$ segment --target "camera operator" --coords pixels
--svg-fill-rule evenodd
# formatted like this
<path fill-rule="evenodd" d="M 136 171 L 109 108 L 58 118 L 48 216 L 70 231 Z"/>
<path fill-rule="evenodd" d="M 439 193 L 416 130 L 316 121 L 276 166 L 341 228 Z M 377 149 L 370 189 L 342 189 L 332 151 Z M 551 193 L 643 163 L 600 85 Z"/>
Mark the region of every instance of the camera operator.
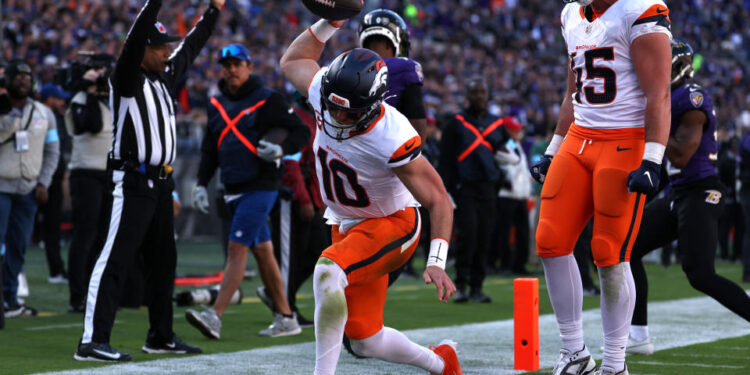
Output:
<path fill-rule="evenodd" d="M 109 94 L 108 87 L 96 83 L 107 79 L 108 70 L 105 66 L 98 69 L 92 68 L 85 72 L 78 85 L 78 90 L 75 94 L 65 115 L 65 122 L 68 132 L 73 138 L 73 147 L 69 166 L 70 172 L 69 180 L 72 204 L 72 217 L 73 225 L 72 238 L 68 254 L 69 302 L 69 311 L 79 313 L 85 312 L 85 299 L 95 248 L 101 240 L 101 232 L 98 227 L 101 218 L 106 216 L 106 202 L 109 196 L 107 172 L 107 156 L 112 140 L 112 113 L 108 106 Z"/>
<path fill-rule="evenodd" d="M 37 206 L 46 202 L 48 197 L 47 189 L 57 166 L 59 155 L 59 139 L 54 119 L 44 105 L 32 99 L 33 75 L 31 67 L 23 60 L 12 60 L 4 71 L 7 88 L 0 88 L 0 103 L 8 103 L 0 114 L 0 243 L 6 244 L 6 252 L 2 263 L 3 297 L 7 306 L 4 311 L 5 317 L 13 317 L 21 315 L 35 315 L 35 310 L 27 306 L 20 305 L 17 298 L 18 274 L 23 266 L 26 248 L 29 243 Z"/>

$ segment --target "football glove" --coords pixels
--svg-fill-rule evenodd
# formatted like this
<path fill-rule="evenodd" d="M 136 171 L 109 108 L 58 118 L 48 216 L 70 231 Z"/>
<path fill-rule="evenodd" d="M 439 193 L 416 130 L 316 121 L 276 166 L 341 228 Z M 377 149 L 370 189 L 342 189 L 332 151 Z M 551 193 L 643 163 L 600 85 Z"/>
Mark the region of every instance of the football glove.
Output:
<path fill-rule="evenodd" d="M 261 140 L 257 149 L 257 155 L 262 159 L 268 162 L 274 162 L 278 159 L 283 155 L 283 151 L 280 145 L 263 140 Z"/>
<path fill-rule="evenodd" d="M 532 176 L 535 180 L 541 184 L 543 184 L 550 165 L 552 161 L 553 157 L 552 155 L 543 155 L 539 161 L 533 164 L 530 168 L 530 172 Z"/>
<path fill-rule="evenodd" d="M 208 198 L 208 194 L 206 188 L 197 184 L 193 191 L 193 205 L 196 209 L 205 214 L 208 214 L 209 203 Z"/>
<path fill-rule="evenodd" d="M 628 175 L 627 184 L 628 191 L 640 193 L 647 195 L 658 192 L 661 169 L 661 165 L 648 160 L 643 160 L 639 168 L 633 171 Z"/>

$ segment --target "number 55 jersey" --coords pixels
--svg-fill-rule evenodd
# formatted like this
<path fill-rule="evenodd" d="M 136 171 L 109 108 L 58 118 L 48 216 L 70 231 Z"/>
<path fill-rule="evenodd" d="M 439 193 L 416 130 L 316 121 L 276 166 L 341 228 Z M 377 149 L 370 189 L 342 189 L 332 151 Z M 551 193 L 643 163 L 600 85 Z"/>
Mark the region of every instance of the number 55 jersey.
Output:
<path fill-rule="evenodd" d="M 416 207 L 420 205 L 391 169 L 409 163 L 421 155 L 421 140 L 407 119 L 394 108 L 385 103 L 381 104 L 380 115 L 365 129 L 357 133 L 353 131 L 347 139 L 337 140 L 328 135 L 323 128 L 321 101 L 320 96 L 321 79 L 327 68 L 322 68 L 313 78 L 308 89 L 308 101 L 315 111 L 317 131 L 313 146 L 316 157 L 316 170 L 322 197 L 327 208 L 324 216 L 330 224 L 339 224 L 348 219 L 380 218 L 388 216 L 407 207 Z"/>
<path fill-rule="evenodd" d="M 582 6 L 575 3 L 568 4 L 561 13 L 562 33 L 567 45 L 568 54 L 570 58 L 570 67 L 576 77 L 576 91 L 573 95 L 575 123 L 581 127 L 603 129 L 636 128 L 644 126 L 644 118 L 646 99 L 638 81 L 630 53 L 632 42 L 638 37 L 651 33 L 664 33 L 671 37 L 669 11 L 666 5 L 660 0 L 619 0 L 613 4 L 602 14 L 596 13 L 591 6 Z"/>

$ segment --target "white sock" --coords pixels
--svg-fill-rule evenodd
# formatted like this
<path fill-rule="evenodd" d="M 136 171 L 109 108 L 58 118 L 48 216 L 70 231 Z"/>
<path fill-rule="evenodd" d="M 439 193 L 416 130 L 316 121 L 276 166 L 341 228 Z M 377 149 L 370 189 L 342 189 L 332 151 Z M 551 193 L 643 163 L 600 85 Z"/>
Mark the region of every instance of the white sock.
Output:
<path fill-rule="evenodd" d="M 557 320 L 563 348 L 573 352 L 581 350 L 584 346 L 582 323 L 582 313 L 583 289 L 579 270 L 573 254 L 559 257 L 542 258 L 548 292 Z"/>
<path fill-rule="evenodd" d="M 630 337 L 637 341 L 643 341 L 647 339 L 648 339 L 649 335 L 648 330 L 648 326 L 643 326 L 631 325 L 630 330 Z"/>
<path fill-rule="evenodd" d="M 363 356 L 381 359 L 390 362 L 407 364 L 424 369 L 431 373 L 442 374 L 444 367 L 444 363 L 441 357 L 428 348 L 419 345 L 411 341 L 401 332 L 388 327 L 384 327 L 379 332 L 372 336 L 361 340 L 351 340 L 353 350 L 358 354 Z"/>
<path fill-rule="evenodd" d="M 340 354 L 344 330 L 348 315 L 346 300 L 344 290 L 348 283 L 345 273 L 337 264 L 325 258 L 321 258 L 315 267 L 313 282 L 315 305 L 314 317 L 316 342 L 316 354 L 315 375 L 334 375 Z"/>
<path fill-rule="evenodd" d="M 635 305 L 635 286 L 629 262 L 624 262 L 613 266 L 598 268 L 601 288 L 601 309 L 604 340 L 604 349 L 602 366 L 608 366 L 618 371 L 623 369 L 625 365 L 625 350 L 630 329 L 630 325 Z"/>

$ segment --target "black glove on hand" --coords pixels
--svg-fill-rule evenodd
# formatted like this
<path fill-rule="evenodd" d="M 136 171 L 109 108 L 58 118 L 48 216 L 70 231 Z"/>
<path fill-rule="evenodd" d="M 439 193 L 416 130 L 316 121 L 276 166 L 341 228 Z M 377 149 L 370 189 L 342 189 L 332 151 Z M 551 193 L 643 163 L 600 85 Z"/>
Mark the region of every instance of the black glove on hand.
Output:
<path fill-rule="evenodd" d="M 633 171 L 628 175 L 627 184 L 628 191 L 640 193 L 648 195 L 658 192 L 661 169 L 661 165 L 648 160 L 643 160 L 639 168 Z"/>
<path fill-rule="evenodd" d="M 550 165 L 552 161 L 553 157 L 552 155 L 542 155 L 541 160 L 533 164 L 530 168 L 530 172 L 532 176 L 535 180 L 541 184 L 543 184 Z"/>

